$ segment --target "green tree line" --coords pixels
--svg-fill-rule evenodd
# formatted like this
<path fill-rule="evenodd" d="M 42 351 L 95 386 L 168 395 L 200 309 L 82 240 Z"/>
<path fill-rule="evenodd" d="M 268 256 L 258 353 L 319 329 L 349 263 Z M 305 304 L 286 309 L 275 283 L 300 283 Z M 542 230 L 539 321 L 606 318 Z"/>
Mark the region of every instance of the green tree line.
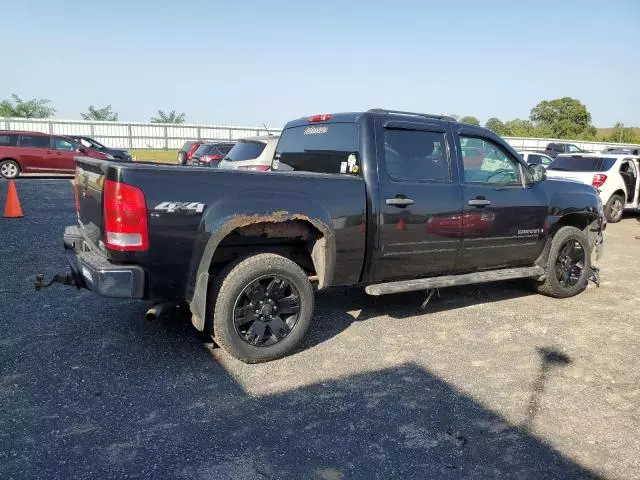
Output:
<path fill-rule="evenodd" d="M 604 132 L 599 132 L 591 123 L 591 115 L 586 106 L 576 99 L 568 97 L 542 101 L 532 108 L 528 119 L 513 119 L 504 122 L 495 117 L 489 118 L 484 126 L 501 136 L 554 138 L 578 140 L 604 141 L 628 143 L 640 143 L 640 129 L 625 127 L 620 121 Z M 13 93 L 9 98 L 0 102 L 0 117 L 39 118 L 49 118 L 56 114 L 56 110 L 48 99 L 36 99 L 24 100 Z M 80 112 L 81 117 L 86 120 L 105 121 L 118 121 L 118 113 L 113 111 L 112 106 L 98 107 L 90 105 L 86 112 Z M 180 124 L 185 123 L 185 114 L 172 111 L 158 110 L 158 115 L 150 118 L 151 123 Z M 480 121 L 475 116 L 463 116 L 453 115 L 456 120 L 475 125 L 480 125 Z"/>
<path fill-rule="evenodd" d="M 565 97 L 548 101 L 542 101 L 530 110 L 529 119 L 514 119 L 503 122 L 499 118 L 493 117 L 488 119 L 484 126 L 503 137 L 532 137 L 595 141 L 602 141 L 628 143 L 640 143 L 640 130 L 636 128 L 629 128 L 618 122 L 610 129 L 600 133 L 591 123 L 591 115 L 586 106 L 576 99 L 569 97 Z M 459 121 L 476 125 L 480 125 L 479 120 L 472 116 L 464 116 Z"/>
<path fill-rule="evenodd" d="M 16 94 L 11 94 L 9 98 L 0 102 L 0 117 L 33 118 L 49 118 L 55 116 L 56 110 L 51 104 L 51 101 L 47 99 L 33 99 L 25 101 Z M 87 111 L 79 113 L 84 120 L 103 121 L 118 121 L 119 117 L 118 113 L 113 111 L 112 106 L 108 105 L 104 107 L 96 107 L 90 104 Z M 155 123 L 182 124 L 185 122 L 185 113 L 178 113 L 174 110 L 166 112 L 163 110 L 158 110 L 158 116 L 151 117 L 150 122 Z"/>

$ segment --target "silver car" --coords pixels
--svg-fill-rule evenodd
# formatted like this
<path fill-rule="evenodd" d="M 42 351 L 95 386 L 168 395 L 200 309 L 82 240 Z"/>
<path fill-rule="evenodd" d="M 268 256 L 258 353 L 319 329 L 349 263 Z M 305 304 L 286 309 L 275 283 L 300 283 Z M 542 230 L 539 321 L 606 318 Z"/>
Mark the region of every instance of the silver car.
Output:
<path fill-rule="evenodd" d="M 221 161 L 217 168 L 236 169 L 262 171 L 270 170 L 272 161 L 277 143 L 279 139 L 279 135 L 268 135 L 262 136 L 250 137 L 239 140 Z"/>

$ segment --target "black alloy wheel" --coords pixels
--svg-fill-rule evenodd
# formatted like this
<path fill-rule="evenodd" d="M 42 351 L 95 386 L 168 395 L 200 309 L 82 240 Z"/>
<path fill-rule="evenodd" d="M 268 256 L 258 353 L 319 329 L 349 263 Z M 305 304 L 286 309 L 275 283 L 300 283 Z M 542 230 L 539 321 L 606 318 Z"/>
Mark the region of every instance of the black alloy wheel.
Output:
<path fill-rule="evenodd" d="M 574 239 L 570 239 L 561 247 L 555 265 L 556 277 L 559 283 L 563 288 L 568 289 L 572 288 L 580 281 L 585 264 L 585 251 L 580 243 Z"/>
<path fill-rule="evenodd" d="M 268 347 L 278 343 L 288 336 L 295 327 L 298 321 L 300 310 L 300 295 L 297 289 L 289 280 L 277 275 L 268 275 L 255 280 L 245 287 L 235 301 L 233 313 L 235 331 L 248 344 L 257 347 Z"/>

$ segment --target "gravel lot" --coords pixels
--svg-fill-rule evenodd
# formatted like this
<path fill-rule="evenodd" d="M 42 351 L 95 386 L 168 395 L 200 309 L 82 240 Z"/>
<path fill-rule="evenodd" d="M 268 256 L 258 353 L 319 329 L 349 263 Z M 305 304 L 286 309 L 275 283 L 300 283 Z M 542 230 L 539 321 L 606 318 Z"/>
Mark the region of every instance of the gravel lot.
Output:
<path fill-rule="evenodd" d="M 314 323 L 301 350 L 288 358 L 262 365 L 245 365 L 200 340 L 188 323 L 173 318 L 149 324 L 142 319 L 148 303 L 103 299 L 88 292 L 58 285 L 37 294 L 32 287 L 35 272 L 51 275 L 67 269 L 61 245 L 63 228 L 75 222 L 73 195 L 69 179 L 25 179 L 16 181 L 26 218 L 0 221 L 1 268 L 0 297 L 0 479 L 47 478 L 311 479 L 390 478 L 640 478 L 640 327 L 638 323 L 640 272 L 640 224 L 634 215 L 607 227 L 604 258 L 599 262 L 603 283 L 572 299 L 556 300 L 531 294 L 518 283 L 442 290 L 424 312 L 419 310 L 422 293 L 370 298 L 360 290 L 325 292 L 319 296 Z M 0 180 L 0 201 L 3 206 L 7 183 Z"/>

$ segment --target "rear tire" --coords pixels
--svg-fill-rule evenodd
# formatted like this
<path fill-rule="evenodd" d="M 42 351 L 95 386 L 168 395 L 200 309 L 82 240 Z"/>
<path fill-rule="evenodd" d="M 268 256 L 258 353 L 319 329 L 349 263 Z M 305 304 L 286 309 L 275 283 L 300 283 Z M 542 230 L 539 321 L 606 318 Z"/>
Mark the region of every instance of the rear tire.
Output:
<path fill-rule="evenodd" d="M 214 338 L 216 342 L 234 357 L 246 363 L 261 363 L 282 357 L 294 350 L 303 337 L 310 323 L 314 307 L 314 294 L 307 275 L 296 263 L 280 255 L 265 253 L 242 258 L 232 263 L 216 276 L 212 291 L 208 297 L 208 311 L 206 316 L 204 333 Z"/>
<path fill-rule="evenodd" d="M 619 194 L 615 194 L 610 198 L 605 207 L 605 217 L 608 223 L 618 223 L 622 218 L 624 210 L 625 201 L 623 197 Z"/>
<path fill-rule="evenodd" d="M 14 179 L 18 177 L 20 173 L 20 167 L 18 163 L 12 160 L 4 160 L 0 162 L 0 176 L 6 179 Z"/>
<path fill-rule="evenodd" d="M 588 238 L 582 231 L 574 227 L 566 226 L 559 229 L 552 239 L 546 266 L 544 280 L 536 285 L 537 291 L 544 295 L 556 298 L 567 298 L 581 293 L 587 286 L 590 269 L 590 250 Z"/>

